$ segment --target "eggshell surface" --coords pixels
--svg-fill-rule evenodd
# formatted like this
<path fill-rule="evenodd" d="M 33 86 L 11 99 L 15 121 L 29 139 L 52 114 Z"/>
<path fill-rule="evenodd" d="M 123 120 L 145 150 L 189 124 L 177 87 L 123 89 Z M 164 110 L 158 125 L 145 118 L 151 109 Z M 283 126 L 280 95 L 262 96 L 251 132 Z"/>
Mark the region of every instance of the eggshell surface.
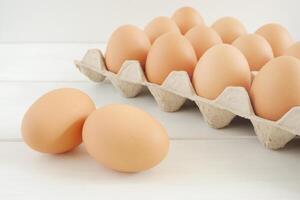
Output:
<path fill-rule="evenodd" d="M 154 83 L 158 84 L 162 84 L 168 75 L 173 71 L 186 71 L 189 75 L 191 77 L 193 73 L 195 66 L 197 62 L 197 58 L 194 50 L 192 46 L 186 38 L 180 34 L 171 32 L 170 32 L 163 35 L 156 40 L 153 44 L 148 54 L 145 70 L 148 81 Z"/>
<path fill-rule="evenodd" d="M 252 103 L 256 114 L 261 117 L 270 120 L 275 121 L 279 120 L 282 116 L 295 106 L 300 106 L 300 61 L 296 58 L 289 56 L 280 56 L 280 57 L 273 59 L 266 64 L 258 73 L 253 81 L 250 92 Z"/>
<path fill-rule="evenodd" d="M 182 34 L 184 34 L 190 29 L 195 26 L 204 24 L 204 21 L 202 17 L 198 11 L 191 7 L 183 7 L 175 11 L 171 18 L 173 19 L 180 29 Z"/>
<path fill-rule="evenodd" d="M 246 34 L 247 33 L 246 29 L 242 23 L 237 19 L 232 17 L 224 17 L 219 19 L 212 25 L 212 28 L 219 34 L 222 39 L 223 42 L 229 44 L 230 44 L 236 39 L 242 35 Z"/>
<path fill-rule="evenodd" d="M 62 89 L 57 89 L 47 93 L 41 97 L 34 103 L 32 105 L 25 114 L 22 123 L 22 135 L 25 142 L 33 149 L 40 152 L 53 154 L 66 152 L 78 146 L 82 141 L 82 130 L 83 124 L 88 115 L 96 108 L 91 98 L 79 90 L 68 88 L 64 88 Z"/>
<path fill-rule="evenodd" d="M 160 36 L 168 32 L 173 32 L 180 33 L 180 30 L 175 22 L 172 20 L 170 18 L 161 16 L 162 17 L 157 17 L 155 18 L 147 24 L 144 30 L 145 32 L 148 36 L 152 44 L 159 36 Z"/>
<path fill-rule="evenodd" d="M 111 36 L 108 43 L 105 55 L 105 60 L 107 68 L 110 72 L 118 73 L 124 61 L 129 60 L 136 60 L 140 62 L 142 67 L 144 67 L 148 51 L 150 50 L 151 44 L 149 39 L 145 32 L 141 30 L 137 27 L 130 25 L 124 25 L 115 30 Z"/>
<path fill-rule="evenodd" d="M 140 109 L 130 106 L 117 104 L 113 104 L 102 107 L 96 110 L 88 117 L 84 125 L 83 132 L 83 140 L 89 154 L 105 166 L 111 169 L 122 172 L 137 172 L 146 170 L 152 168 L 164 159 L 167 154 L 169 146 L 169 142 L 167 134 L 164 128 L 152 116 Z"/>
<path fill-rule="evenodd" d="M 260 35 L 266 39 L 272 47 L 274 56 L 277 57 L 283 55 L 284 51 L 289 47 L 292 45 L 293 41 L 292 37 L 288 31 L 287 29 L 286 29 L 282 26 L 278 24 L 266 24 L 257 30 L 256 33 Z"/>
<path fill-rule="evenodd" d="M 300 42 L 297 42 L 295 43 L 287 49 L 285 50 L 284 55 L 291 56 L 295 57 L 296 58 L 300 59 Z"/>
<path fill-rule="evenodd" d="M 270 60 L 274 57 L 273 54 L 272 48 L 266 39 L 259 35 L 255 34 L 247 34 L 241 36 L 232 43 L 232 45 L 238 48 L 244 55 L 246 57 L 249 64 L 251 70 L 254 71 L 258 71 Z"/>
<path fill-rule="evenodd" d="M 202 56 L 204 52 L 213 46 L 217 44 L 221 44 L 222 42 L 222 40 L 218 34 L 214 29 L 207 27 L 203 25 L 204 26 L 196 26 L 189 30 L 185 35 L 185 37 L 189 40 L 193 47 L 196 53 L 198 59 Z"/>
<path fill-rule="evenodd" d="M 247 90 L 250 89 L 251 79 L 251 74 L 249 66 L 247 61 L 243 54 L 236 48 L 231 45 L 225 44 L 218 44 L 206 51 L 203 56 L 199 60 L 194 72 L 193 79 L 193 84 L 195 88 L 197 94 L 202 97 L 212 100 L 216 98 L 223 92 L 226 87 L 233 86 L 237 86 L 246 88 Z"/>

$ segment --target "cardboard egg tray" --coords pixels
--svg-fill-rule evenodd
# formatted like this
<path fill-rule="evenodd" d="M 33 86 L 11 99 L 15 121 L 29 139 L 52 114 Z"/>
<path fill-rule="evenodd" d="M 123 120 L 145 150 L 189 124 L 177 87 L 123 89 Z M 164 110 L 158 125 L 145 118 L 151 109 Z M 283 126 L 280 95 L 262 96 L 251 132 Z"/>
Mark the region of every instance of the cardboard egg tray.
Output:
<path fill-rule="evenodd" d="M 214 100 L 210 100 L 197 96 L 188 75 L 185 71 L 175 71 L 170 73 L 162 85 L 153 84 L 147 81 L 143 71 L 138 61 L 125 61 L 118 74 L 113 73 L 107 70 L 102 52 L 97 49 L 90 49 L 86 54 L 81 61 L 75 61 L 77 68 L 92 81 L 97 82 L 101 82 L 107 77 L 117 90 L 125 97 L 129 98 L 137 96 L 145 86 L 149 89 L 161 110 L 168 112 L 174 112 L 180 109 L 187 99 L 194 101 L 199 108 L 206 122 L 213 128 L 223 128 L 230 124 L 235 116 L 239 116 L 251 120 L 259 140 L 263 144 L 270 149 L 278 149 L 282 148 L 297 135 L 300 135 L 300 107 L 294 107 L 279 120 L 275 122 L 261 118 L 255 115 L 247 91 L 242 87 L 228 87 Z M 252 75 L 255 76 L 254 72 Z"/>

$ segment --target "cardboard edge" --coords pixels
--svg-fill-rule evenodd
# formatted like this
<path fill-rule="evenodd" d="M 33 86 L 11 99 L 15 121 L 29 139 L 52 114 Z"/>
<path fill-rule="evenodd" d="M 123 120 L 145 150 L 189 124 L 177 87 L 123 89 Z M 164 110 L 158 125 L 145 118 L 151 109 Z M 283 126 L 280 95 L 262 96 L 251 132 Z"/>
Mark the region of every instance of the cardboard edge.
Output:
<path fill-rule="evenodd" d="M 101 82 L 105 80 L 106 76 L 101 73 L 96 71 L 93 69 L 88 67 L 84 64 L 79 61 L 77 61 L 75 60 L 74 62 L 79 71 L 87 77 L 90 78 L 88 79 L 94 82 Z"/>

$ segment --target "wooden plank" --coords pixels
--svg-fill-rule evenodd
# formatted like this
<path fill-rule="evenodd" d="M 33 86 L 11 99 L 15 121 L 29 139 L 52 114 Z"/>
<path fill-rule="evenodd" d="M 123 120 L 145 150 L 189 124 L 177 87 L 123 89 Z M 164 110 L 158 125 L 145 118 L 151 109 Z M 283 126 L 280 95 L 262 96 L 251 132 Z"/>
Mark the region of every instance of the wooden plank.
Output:
<path fill-rule="evenodd" d="M 89 48 L 97 48 L 104 49 L 105 45 L 96 43 L 85 44 L 79 43 L 64 43 L 52 44 L 46 43 L 44 44 L 36 43 L 30 44 L 0 44 L 0 81 L 80 81 L 84 81 L 88 80 L 75 68 L 73 61 L 76 59 L 81 59 Z"/>
<path fill-rule="evenodd" d="M 0 100 L 0 120 L 2 123 L 0 127 L 0 139 L 20 139 L 20 127 L 22 118 L 25 112 L 32 103 L 40 96 L 53 89 L 63 87 L 71 87 L 80 89 L 92 97 L 98 107 L 104 105 L 114 103 L 123 103 L 133 105 L 141 108 L 148 112 L 158 120 L 166 127 L 171 138 L 213 138 L 217 139 L 228 138 L 243 138 L 254 137 L 253 127 L 249 121 L 240 119 L 235 120 L 229 127 L 221 130 L 212 129 L 205 123 L 198 109 L 194 103 L 188 102 L 179 112 L 171 113 L 167 113 L 160 111 L 154 99 L 148 91 L 145 91 L 137 97 L 128 99 L 121 96 L 107 80 L 104 83 L 96 84 L 89 82 L 0 82 L 0 90 L 2 94 Z"/>
<path fill-rule="evenodd" d="M 207 1 L 191 0 L 186 1 L 178 0 L 167 1 L 157 0 L 146 1 L 136 0 L 124 1 L 120 0 L 116 1 L 92 0 L 87 2 L 84 0 L 69 1 L 53 0 L 37 1 L 39 0 L 28 0 L 24 1 L 16 0 L 2 0 L 0 3 L 0 42 L 41 42 L 45 41 L 51 42 L 64 41 L 68 42 L 85 41 L 107 41 L 112 31 L 122 24 L 131 24 L 136 25 L 142 28 L 152 19 L 157 16 L 171 16 L 176 9 L 182 6 L 192 6 L 200 12 L 209 27 L 214 21 L 223 16 L 233 16 L 241 20 L 249 32 L 254 32 L 257 28 L 266 23 L 273 22 L 279 23 L 285 26 L 298 40 L 300 34 L 299 23 L 296 19 L 300 18 L 298 10 L 299 4 L 297 0 L 289 0 L 287 4 L 280 1 L 268 0 L 239 1 L 235 0 L 228 0 L 224 1 L 214 0 Z M 272 9 L 265 9 L 271 6 L 272 4 Z"/>
<path fill-rule="evenodd" d="M 239 199 L 281 199 L 298 200 L 300 195 L 299 186 L 300 175 L 296 172 L 300 166 L 298 159 L 300 151 L 300 141 L 296 140 L 286 149 L 282 151 L 271 151 L 264 148 L 254 139 L 241 139 L 239 140 L 176 140 L 171 141 L 170 151 L 167 158 L 159 165 L 151 170 L 136 174 L 122 174 L 106 169 L 89 157 L 83 146 L 70 153 L 56 156 L 41 154 L 33 151 L 21 142 L 0 142 L 0 189 L 0 199 L 75 199 L 165 199 L 228 199 L 232 200 Z"/>

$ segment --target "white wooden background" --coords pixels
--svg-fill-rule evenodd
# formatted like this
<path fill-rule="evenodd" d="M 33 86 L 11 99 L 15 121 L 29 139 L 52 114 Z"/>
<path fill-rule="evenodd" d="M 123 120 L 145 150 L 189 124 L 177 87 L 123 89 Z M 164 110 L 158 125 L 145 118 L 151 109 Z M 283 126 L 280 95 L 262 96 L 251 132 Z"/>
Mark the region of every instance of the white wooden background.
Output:
<path fill-rule="evenodd" d="M 233 16 L 239 18 L 245 25 L 250 32 L 252 32 L 262 25 L 269 22 L 277 22 L 282 24 L 289 29 L 292 34 L 296 39 L 300 40 L 300 25 L 299 14 L 300 2 L 297 0 L 256 0 L 188 0 L 86 0 L 28 0 L 24 1 L 20 0 L 0 0 L 0 42 L 106 42 L 110 34 L 118 25 L 131 23 L 142 27 L 155 16 L 161 15 L 170 16 L 176 8 L 185 5 L 193 6 L 201 12 L 208 25 L 212 23 L 217 19 L 223 16 Z"/>
<path fill-rule="evenodd" d="M 209 0 L 203 1 L 181 1 L 175 0 L 161 1 L 157 0 L 149 1 L 134 0 L 120 1 L 72 0 L 74 1 L 0 0 L 0 199 L 107 199 L 273 199 L 300 199 L 300 175 L 297 171 L 300 167 L 300 140 L 294 140 L 284 150 L 272 151 L 265 149 L 257 140 L 252 127 L 249 121 L 237 118 L 229 127 L 219 130 L 211 129 L 204 123 L 201 115 L 193 103 L 188 103 L 177 113 L 164 113 L 159 110 L 154 100 L 147 91 L 133 99 L 126 99 L 120 96 L 107 81 L 101 84 L 91 83 L 74 68 L 73 59 L 80 59 L 88 48 L 105 48 L 104 44 L 109 34 L 116 25 L 124 23 L 133 23 L 141 26 L 155 15 L 169 15 L 173 10 L 181 5 L 193 5 L 201 11 L 209 24 L 222 15 L 234 15 L 243 20 L 251 31 L 255 30 L 259 25 L 269 21 L 281 22 L 290 29 L 296 39 L 300 36 L 299 24 L 298 1 L 288 0 L 283 2 L 279 1 L 264 0 L 247 2 L 230 0 L 224 1 Z M 46 92 L 57 87 L 73 87 L 81 89 L 91 96 L 99 106 L 114 102 L 131 104 L 142 108 L 154 116 L 167 128 L 171 141 L 170 151 L 167 158 L 158 166 L 149 171 L 137 174 L 120 174 L 104 168 L 88 156 L 83 146 L 72 152 L 58 156 L 45 155 L 33 151 L 22 142 L 20 132 L 20 124 L 24 113 L 34 100 Z"/>

